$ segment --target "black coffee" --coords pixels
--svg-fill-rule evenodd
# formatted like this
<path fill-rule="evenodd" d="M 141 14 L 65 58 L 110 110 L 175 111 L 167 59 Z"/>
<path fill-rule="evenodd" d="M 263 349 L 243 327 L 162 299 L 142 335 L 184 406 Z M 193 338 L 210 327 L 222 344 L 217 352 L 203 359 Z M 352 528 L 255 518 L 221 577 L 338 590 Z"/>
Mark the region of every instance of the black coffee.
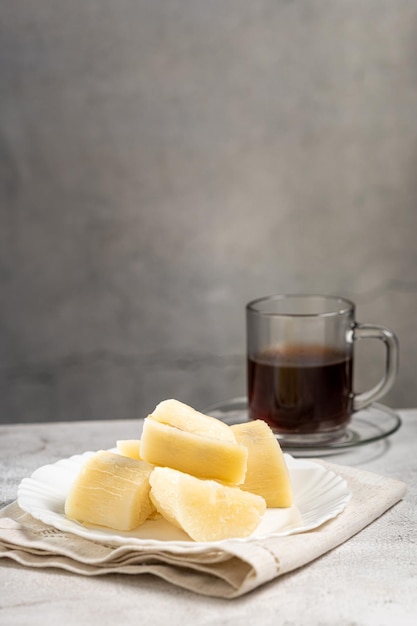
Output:
<path fill-rule="evenodd" d="M 320 346 L 288 346 L 282 349 L 268 350 L 248 359 L 248 388 L 249 414 L 251 419 L 262 419 L 282 433 L 318 433 L 337 429 L 350 421 L 353 369 L 351 356 L 333 349 Z"/>

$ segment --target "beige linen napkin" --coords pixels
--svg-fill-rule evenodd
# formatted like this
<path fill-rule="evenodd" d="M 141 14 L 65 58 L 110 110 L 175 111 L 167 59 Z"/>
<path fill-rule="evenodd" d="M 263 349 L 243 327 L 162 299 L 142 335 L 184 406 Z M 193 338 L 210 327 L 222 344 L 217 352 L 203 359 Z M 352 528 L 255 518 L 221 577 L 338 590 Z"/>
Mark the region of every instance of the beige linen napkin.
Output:
<path fill-rule="evenodd" d="M 231 540 L 224 543 L 221 549 L 205 544 L 197 551 L 172 552 L 162 545 L 160 551 L 151 546 L 142 547 L 127 545 L 116 547 L 94 542 L 56 529 L 36 520 L 13 503 L 0 511 L 0 557 L 7 557 L 27 566 L 36 567 L 56 567 L 87 576 L 100 575 L 111 573 L 138 574 L 154 574 L 174 584 L 201 594 L 226 598 L 238 597 L 283 574 L 306 564 L 347 540 L 376 519 L 402 498 L 407 490 L 404 483 L 355 468 L 340 466 L 321 461 L 319 462 L 346 480 L 352 493 L 352 498 L 343 512 L 317 529 L 295 535 L 244 542 Z"/>

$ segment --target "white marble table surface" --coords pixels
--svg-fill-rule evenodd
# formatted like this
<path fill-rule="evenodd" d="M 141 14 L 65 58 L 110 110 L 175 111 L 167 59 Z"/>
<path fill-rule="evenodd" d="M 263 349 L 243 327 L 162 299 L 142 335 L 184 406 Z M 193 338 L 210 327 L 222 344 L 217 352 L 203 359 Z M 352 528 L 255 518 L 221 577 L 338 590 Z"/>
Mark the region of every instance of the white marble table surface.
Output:
<path fill-rule="evenodd" d="M 33 626 L 49 624 L 67 625 L 158 624 L 173 626 L 187 624 L 215 625 L 230 624 L 336 626 L 370 625 L 381 626 L 417 624 L 417 409 L 399 411 L 402 421 L 401 429 L 390 437 L 343 454 L 325 457 L 333 462 L 356 466 L 401 480 L 409 484 L 405 499 L 346 543 L 299 570 L 283 576 L 245 596 L 234 600 L 223 600 L 201 596 L 181 589 L 149 575 L 140 576 L 140 585 L 129 576 L 113 575 L 91 578 L 79 576 L 59 570 L 36 570 L 23 567 L 8 559 L 0 559 L 0 625 L 5 626 Z M 0 425 L 0 507 L 14 500 L 19 481 L 41 465 L 84 451 L 114 446 L 116 439 L 137 438 L 141 422 L 129 421 L 92 421 L 88 422 Z"/>

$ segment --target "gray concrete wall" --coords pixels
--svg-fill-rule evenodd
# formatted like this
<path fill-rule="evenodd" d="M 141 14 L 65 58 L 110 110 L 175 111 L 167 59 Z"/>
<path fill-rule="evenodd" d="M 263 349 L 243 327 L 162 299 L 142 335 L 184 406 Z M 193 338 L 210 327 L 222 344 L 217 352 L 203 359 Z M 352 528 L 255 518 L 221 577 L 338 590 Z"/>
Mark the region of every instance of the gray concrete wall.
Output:
<path fill-rule="evenodd" d="M 397 331 L 401 346 L 401 375 L 384 402 L 395 407 L 417 406 L 417 82 L 417 5 L 415 0 L 207 0 L 74 0 L 0 1 L 0 422 L 124 418 L 146 415 L 160 399 L 175 397 L 199 407 L 245 393 L 244 306 L 249 299 L 270 293 L 313 291 L 346 295 L 357 301 L 359 321 L 385 324 Z M 361 347 L 356 373 L 359 387 L 373 385 L 382 368 L 380 347 Z"/>

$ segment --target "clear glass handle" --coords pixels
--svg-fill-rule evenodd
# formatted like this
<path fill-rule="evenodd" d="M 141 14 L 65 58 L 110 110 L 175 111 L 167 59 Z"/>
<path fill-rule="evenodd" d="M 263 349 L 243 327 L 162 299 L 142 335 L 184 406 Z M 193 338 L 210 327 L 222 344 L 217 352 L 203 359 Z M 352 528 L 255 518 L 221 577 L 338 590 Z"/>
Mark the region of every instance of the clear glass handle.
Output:
<path fill-rule="evenodd" d="M 356 323 L 353 329 L 353 340 L 372 339 L 378 339 L 384 342 L 386 349 L 386 363 L 385 374 L 377 384 L 369 390 L 358 394 L 354 394 L 353 401 L 353 411 L 357 411 L 364 408 L 387 393 L 392 386 L 396 377 L 398 370 L 399 351 L 398 346 L 398 339 L 392 331 L 382 326 Z"/>

